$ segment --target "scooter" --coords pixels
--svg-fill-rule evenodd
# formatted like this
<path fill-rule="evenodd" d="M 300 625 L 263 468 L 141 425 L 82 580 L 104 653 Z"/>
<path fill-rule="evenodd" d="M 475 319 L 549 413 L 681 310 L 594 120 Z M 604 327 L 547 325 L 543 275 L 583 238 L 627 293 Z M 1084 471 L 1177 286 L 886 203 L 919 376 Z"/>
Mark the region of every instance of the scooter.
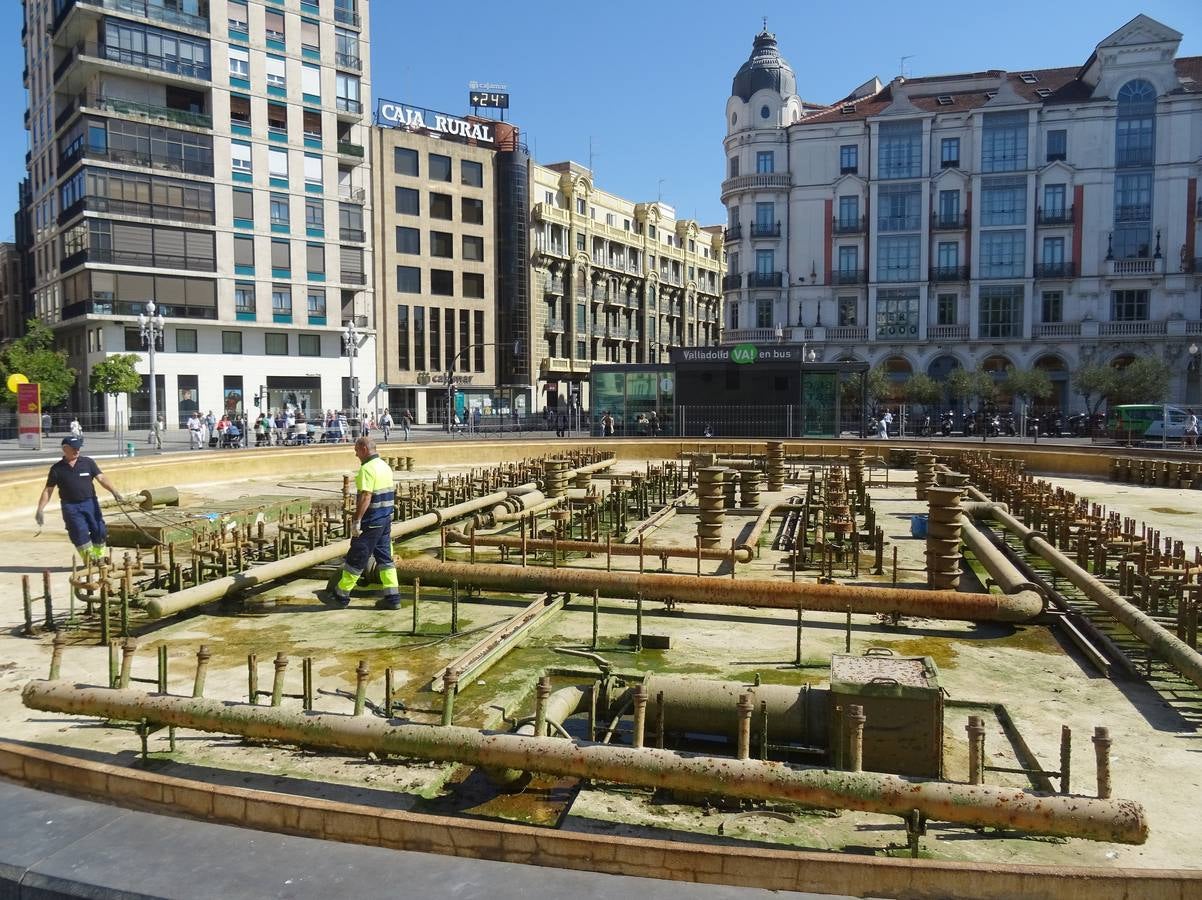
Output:
<path fill-rule="evenodd" d="M 943 436 L 951 436 L 954 426 L 954 414 L 949 411 L 942 414 L 940 425 L 940 430 Z"/>

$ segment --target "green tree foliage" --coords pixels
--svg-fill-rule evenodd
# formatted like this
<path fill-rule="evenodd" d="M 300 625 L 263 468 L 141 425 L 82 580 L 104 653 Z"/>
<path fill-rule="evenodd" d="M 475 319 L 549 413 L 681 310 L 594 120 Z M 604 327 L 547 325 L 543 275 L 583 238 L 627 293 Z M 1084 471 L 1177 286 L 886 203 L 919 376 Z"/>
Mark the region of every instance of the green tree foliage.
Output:
<path fill-rule="evenodd" d="M 40 384 L 42 408 L 51 408 L 59 405 L 66 399 L 77 378 L 77 372 L 67 364 L 66 351 L 55 349 L 53 331 L 38 320 L 29 320 L 25 335 L 4 347 L 0 352 L 0 402 L 10 408 L 15 407 L 16 395 L 8 392 L 5 386 L 9 375 L 17 373 L 24 374 L 30 381 Z"/>
<path fill-rule="evenodd" d="M 141 389 L 142 383 L 141 376 L 135 371 L 139 357 L 133 353 L 113 355 L 93 367 L 90 378 L 90 388 L 92 392 L 116 395 L 132 393 Z"/>
<path fill-rule="evenodd" d="M 882 367 L 878 366 L 872 368 L 866 373 L 856 373 L 841 384 L 841 400 L 844 406 L 857 405 L 860 400 L 861 388 L 863 384 L 865 395 L 865 401 L 869 409 L 875 406 L 880 399 L 888 396 L 890 389 L 890 383 Z"/>
<path fill-rule="evenodd" d="M 903 394 L 907 402 L 927 408 L 937 406 L 942 400 L 944 388 L 940 383 L 923 373 L 912 374 L 903 387 Z"/>
<path fill-rule="evenodd" d="M 1096 414 L 1109 393 L 1113 390 L 1116 379 L 1117 370 L 1107 365 L 1086 365 L 1076 370 L 1072 377 L 1072 385 L 1075 392 L 1081 396 L 1091 414 Z"/>
<path fill-rule="evenodd" d="M 1050 378 L 1044 370 L 1035 368 L 1031 369 L 1010 368 L 1007 373 L 1002 383 L 1003 390 L 1020 399 L 1025 406 L 1036 400 L 1044 400 L 1052 396 L 1054 388 Z"/>
<path fill-rule="evenodd" d="M 995 397 L 997 390 L 997 384 L 991 374 L 979 367 L 971 371 L 960 368 L 955 369 L 948 375 L 945 384 L 950 396 L 960 401 L 975 401 L 979 405 L 989 402 Z"/>
<path fill-rule="evenodd" d="M 1097 413 L 1104 402 L 1109 406 L 1134 403 L 1162 403 L 1167 400 L 1171 373 L 1167 364 L 1155 357 L 1140 357 L 1122 368 L 1106 365 L 1091 365 L 1083 367 L 1074 373 L 1072 381 L 1075 390 L 1085 401 L 1091 413 Z"/>

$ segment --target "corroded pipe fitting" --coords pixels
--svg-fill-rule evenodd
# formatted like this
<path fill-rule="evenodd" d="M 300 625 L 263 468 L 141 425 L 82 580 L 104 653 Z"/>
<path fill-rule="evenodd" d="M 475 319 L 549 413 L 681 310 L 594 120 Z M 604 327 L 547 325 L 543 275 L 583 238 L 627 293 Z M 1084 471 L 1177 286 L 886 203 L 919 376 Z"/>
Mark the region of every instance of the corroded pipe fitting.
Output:
<path fill-rule="evenodd" d="M 1110 752 L 1112 741 L 1107 727 L 1095 727 L 1092 739 L 1095 749 L 1097 768 L 1097 795 L 1099 799 L 1110 799 L 1112 792 L 1110 760 Z"/>
<path fill-rule="evenodd" d="M 641 749 L 644 745 L 645 721 L 645 716 L 648 699 L 648 693 L 645 685 L 640 684 L 635 687 L 633 696 L 634 704 L 634 710 L 632 732 L 632 747 Z"/>
<path fill-rule="evenodd" d="M 862 772 L 863 746 L 863 736 L 866 719 L 862 705 L 848 705 L 846 715 L 846 720 L 848 727 L 848 735 L 849 749 L 847 767 L 848 771 L 855 772 Z"/>
<path fill-rule="evenodd" d="M 211 652 L 208 645 L 201 645 L 197 652 L 197 667 L 194 681 L 193 696 L 195 698 L 203 697 L 207 674 L 207 670 L 211 656 Z"/>
<path fill-rule="evenodd" d="M 750 733 L 751 717 L 754 709 L 754 705 L 749 694 L 740 694 L 736 708 L 738 717 L 737 746 L 737 759 L 744 760 L 749 759 L 750 749 Z"/>

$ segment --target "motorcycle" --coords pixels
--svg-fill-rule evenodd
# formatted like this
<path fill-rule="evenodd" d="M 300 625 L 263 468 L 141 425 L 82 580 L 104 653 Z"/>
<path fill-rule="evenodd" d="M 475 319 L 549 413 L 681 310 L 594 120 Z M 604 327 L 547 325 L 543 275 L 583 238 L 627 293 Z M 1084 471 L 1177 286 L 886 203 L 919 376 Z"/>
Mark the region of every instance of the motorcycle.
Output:
<path fill-rule="evenodd" d="M 951 435 L 954 427 L 954 414 L 950 411 L 942 413 L 940 427 L 941 434 L 946 437 Z"/>
<path fill-rule="evenodd" d="M 928 437 L 932 436 L 933 433 L 932 422 L 930 415 L 923 415 L 919 425 L 919 436 Z"/>
<path fill-rule="evenodd" d="M 975 436 L 977 433 L 977 419 L 975 413 L 969 411 L 963 414 L 963 422 L 962 433 L 966 436 Z"/>
<path fill-rule="evenodd" d="M 1017 428 L 1013 414 L 1007 413 L 1001 416 L 998 426 L 1000 434 L 1011 437 L 1017 436 Z M 996 415 L 994 420 L 997 421 Z"/>

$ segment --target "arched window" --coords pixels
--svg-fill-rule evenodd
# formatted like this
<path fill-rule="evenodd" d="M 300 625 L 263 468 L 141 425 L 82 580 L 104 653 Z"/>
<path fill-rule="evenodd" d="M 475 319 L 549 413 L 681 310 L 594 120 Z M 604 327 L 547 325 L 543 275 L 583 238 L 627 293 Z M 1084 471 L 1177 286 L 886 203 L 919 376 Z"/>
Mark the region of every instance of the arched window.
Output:
<path fill-rule="evenodd" d="M 1135 79 L 1124 84 L 1120 89 L 1117 96 L 1119 107 L 1119 115 L 1123 115 L 1124 108 L 1134 105 L 1142 105 L 1146 106 L 1155 102 L 1157 95 L 1155 89 L 1148 81 L 1141 79 Z"/>
<path fill-rule="evenodd" d="M 1144 79 L 1134 79 L 1124 84 L 1118 91 L 1116 117 L 1114 226 L 1111 251 L 1115 259 L 1150 257 L 1153 183 L 1153 169 L 1155 157 L 1155 115 L 1156 89 Z"/>

